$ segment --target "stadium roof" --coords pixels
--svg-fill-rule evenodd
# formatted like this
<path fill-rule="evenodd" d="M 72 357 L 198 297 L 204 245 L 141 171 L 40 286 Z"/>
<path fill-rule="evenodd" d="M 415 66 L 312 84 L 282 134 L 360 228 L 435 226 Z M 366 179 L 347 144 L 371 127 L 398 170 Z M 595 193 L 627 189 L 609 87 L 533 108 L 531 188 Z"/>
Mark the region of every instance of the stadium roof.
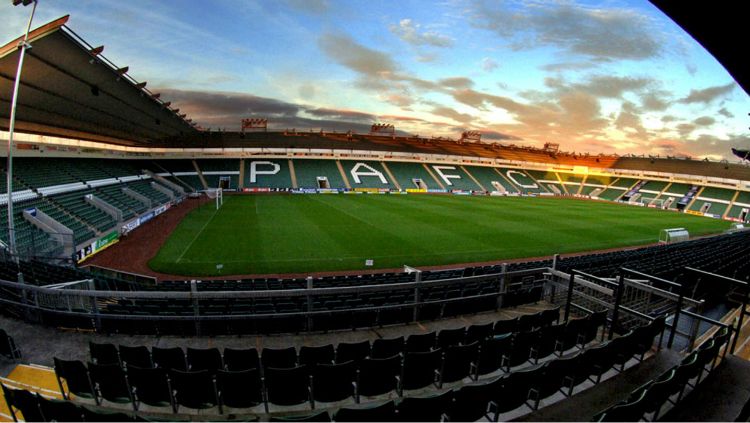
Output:
<path fill-rule="evenodd" d="M 198 132 L 195 125 L 146 88 L 127 74 L 127 68 L 118 68 L 101 54 L 102 48 L 91 46 L 66 26 L 67 15 L 31 31 L 28 38 L 32 48 L 26 51 L 17 110 L 16 129 L 23 132 L 67 137 L 133 146 L 147 146 L 157 144 L 165 138 L 173 138 Z M 0 129 L 8 130 L 11 98 L 18 62 L 21 37 L 0 48 Z"/>

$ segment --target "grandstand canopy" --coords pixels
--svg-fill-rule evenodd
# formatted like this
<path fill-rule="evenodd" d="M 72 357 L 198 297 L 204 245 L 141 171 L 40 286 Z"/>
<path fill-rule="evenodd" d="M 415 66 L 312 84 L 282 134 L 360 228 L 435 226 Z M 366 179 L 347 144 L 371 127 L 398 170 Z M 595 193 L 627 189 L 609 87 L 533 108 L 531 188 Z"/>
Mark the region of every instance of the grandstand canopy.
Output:
<path fill-rule="evenodd" d="M 23 132 L 76 138 L 124 145 L 143 146 L 158 144 L 160 140 L 198 132 L 192 123 L 127 74 L 127 68 L 118 68 L 101 54 L 101 50 L 90 45 L 66 26 L 68 15 L 33 30 L 28 37 L 32 48 L 26 51 L 17 110 L 16 129 Z M 9 125 L 10 105 L 20 51 L 18 47 L 22 37 L 0 47 L 0 129 L 7 130 Z"/>

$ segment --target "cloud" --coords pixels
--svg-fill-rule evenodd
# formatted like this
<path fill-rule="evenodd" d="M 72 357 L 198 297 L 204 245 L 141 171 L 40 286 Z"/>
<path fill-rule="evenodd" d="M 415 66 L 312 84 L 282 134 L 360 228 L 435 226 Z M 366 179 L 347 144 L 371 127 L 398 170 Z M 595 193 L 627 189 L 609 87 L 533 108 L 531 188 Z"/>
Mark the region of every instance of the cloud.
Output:
<path fill-rule="evenodd" d="M 449 47 L 453 44 L 453 40 L 446 36 L 433 31 L 426 31 L 420 32 L 420 25 L 414 22 L 410 19 L 402 19 L 398 25 L 391 25 L 389 28 L 391 32 L 397 36 L 403 41 L 412 45 L 418 46 Z"/>
<path fill-rule="evenodd" d="M 354 71 L 363 76 L 362 85 L 368 87 L 373 87 L 377 88 L 382 86 L 384 80 L 393 79 L 394 75 L 398 71 L 398 66 L 389 56 L 382 52 L 363 46 L 348 36 L 339 34 L 325 33 L 319 39 L 319 45 L 326 55 L 338 63 Z"/>
<path fill-rule="evenodd" d="M 621 110 L 614 123 L 615 127 L 621 130 L 626 131 L 630 130 L 636 133 L 639 137 L 644 138 L 647 136 L 646 131 L 642 124 L 638 111 L 634 104 L 629 102 L 624 102 L 622 105 Z"/>
<path fill-rule="evenodd" d="M 717 121 L 713 118 L 708 116 L 703 116 L 693 120 L 693 123 L 698 126 L 704 126 L 702 127 L 714 125 L 713 124 Z"/>
<path fill-rule="evenodd" d="M 691 90 L 689 95 L 678 101 L 681 103 L 689 104 L 698 103 L 708 104 L 719 98 L 723 97 L 733 91 L 736 85 L 733 81 L 725 85 L 715 86 L 699 90 Z"/>
<path fill-rule="evenodd" d="M 470 78 L 462 77 L 449 77 L 451 78 L 446 78 L 438 80 L 437 84 L 451 88 L 460 89 L 467 89 L 472 87 L 474 83 Z"/>
<path fill-rule="evenodd" d="M 447 107 L 434 107 L 430 112 L 435 115 L 449 118 L 461 123 L 465 124 L 470 122 L 474 120 L 474 119 L 471 115 L 459 112 L 454 109 Z"/>
<path fill-rule="evenodd" d="M 670 103 L 667 99 L 666 100 L 661 92 L 652 91 L 646 93 L 641 96 L 641 107 L 648 111 L 664 111 L 669 107 Z"/>
<path fill-rule="evenodd" d="M 676 128 L 680 136 L 684 138 L 689 136 L 696 128 L 697 127 L 693 124 L 687 123 L 680 123 L 682 124 L 678 124 Z"/>
<path fill-rule="evenodd" d="M 607 9 L 589 8 L 562 3 L 537 5 L 533 3 L 478 1 L 475 5 L 472 21 L 475 26 L 489 30 L 510 41 L 513 47 L 520 49 L 527 49 L 548 46 L 554 46 L 570 54 L 586 56 L 599 60 L 619 60 L 624 59 L 641 60 L 657 56 L 661 50 L 661 41 L 657 37 L 658 31 L 654 30 L 650 20 L 644 15 L 630 9 L 618 8 Z"/>
<path fill-rule="evenodd" d="M 310 109 L 306 110 L 307 114 L 318 117 L 324 117 L 330 119 L 372 123 L 377 120 L 376 116 L 372 114 L 357 111 L 325 108 L 317 108 L 315 109 Z"/>
<path fill-rule="evenodd" d="M 568 84 L 561 78 L 557 77 L 551 77 L 545 78 L 545 85 L 551 88 L 561 92 L 572 90 L 586 92 L 597 97 L 610 98 L 620 98 L 626 92 L 636 92 L 643 89 L 653 82 L 649 78 L 622 77 L 603 75 L 595 75 L 590 77 L 584 82 Z"/>
<path fill-rule="evenodd" d="M 482 135 L 482 140 L 503 141 L 519 141 L 523 139 L 516 136 L 501 132 L 493 130 L 485 129 L 481 129 L 480 131 Z"/>
<path fill-rule="evenodd" d="M 481 62 L 480 66 L 482 70 L 486 72 L 490 72 L 498 68 L 499 64 L 494 60 L 493 59 L 488 57 L 484 57 L 481 61 Z"/>
<path fill-rule="evenodd" d="M 724 107 L 721 108 L 721 109 L 717 111 L 717 113 L 727 118 L 732 118 L 735 116 Z"/>

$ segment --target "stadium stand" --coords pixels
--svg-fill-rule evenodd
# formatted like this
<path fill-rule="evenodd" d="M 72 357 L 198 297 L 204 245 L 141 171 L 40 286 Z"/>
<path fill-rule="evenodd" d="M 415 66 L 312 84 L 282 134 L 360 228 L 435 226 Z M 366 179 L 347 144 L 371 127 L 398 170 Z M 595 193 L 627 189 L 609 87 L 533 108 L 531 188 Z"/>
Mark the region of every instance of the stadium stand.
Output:
<path fill-rule="evenodd" d="M 346 188 L 344 181 L 338 168 L 335 161 L 331 160 L 305 159 L 296 159 L 293 161 L 295 170 L 297 182 L 299 188 L 306 188 L 310 189 L 323 187 L 324 183 L 319 183 L 318 177 L 324 177 L 328 183 L 328 188 Z"/>

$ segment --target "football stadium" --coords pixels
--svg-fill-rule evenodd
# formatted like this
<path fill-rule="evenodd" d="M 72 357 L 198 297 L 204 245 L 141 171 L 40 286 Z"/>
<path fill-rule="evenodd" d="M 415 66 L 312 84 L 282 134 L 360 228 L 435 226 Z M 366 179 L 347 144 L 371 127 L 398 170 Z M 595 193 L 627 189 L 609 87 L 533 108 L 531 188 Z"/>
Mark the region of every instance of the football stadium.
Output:
<path fill-rule="evenodd" d="M 49 5 L 35 0 L 14 0 L 0 9 L 30 15 L 25 32 L 12 34 L 0 49 L 0 141 L 8 145 L 0 165 L 5 181 L 0 192 L 0 421 L 663 421 L 750 421 L 750 352 L 747 305 L 750 295 L 750 172 L 747 151 L 725 147 L 717 157 L 614 152 L 568 150 L 565 138 L 532 144 L 522 138 L 472 126 L 454 109 L 454 136 L 415 134 L 407 125 L 417 117 L 371 118 L 352 110 L 307 109 L 307 113 L 331 116 L 330 126 L 286 126 L 288 116 L 245 107 L 232 127 L 213 127 L 185 112 L 193 109 L 185 91 L 152 88 L 99 44 L 109 40 L 79 36 L 74 13 L 40 23 L 33 13 Z M 730 71 L 747 106 L 747 67 L 719 45 L 727 41 L 665 2 L 644 3 L 663 18 L 676 20 Z M 443 89 L 382 62 L 379 76 L 394 84 L 428 87 L 464 101 L 484 94 L 481 112 L 492 105 L 520 116 L 531 106 L 476 91 L 465 81 L 452 77 Z M 449 47 L 457 41 L 405 18 L 389 30 L 421 49 Z M 678 128 L 685 137 L 718 119 L 705 117 Z M 696 89 L 670 107 L 680 108 L 700 97 L 720 92 Z M 359 47 L 371 59 L 387 62 L 376 50 Z M 322 36 L 321 50 L 345 36 Z M 338 62 L 360 70 L 363 66 L 345 58 Z M 142 30 L 133 20 L 126 38 Z M 337 54 L 355 53 L 350 41 Z M 488 73 L 501 65 L 484 59 Z M 719 115 L 734 116 L 724 103 Z M 539 93 L 524 93 L 530 104 Z M 551 88 L 563 79 L 545 80 Z"/>

